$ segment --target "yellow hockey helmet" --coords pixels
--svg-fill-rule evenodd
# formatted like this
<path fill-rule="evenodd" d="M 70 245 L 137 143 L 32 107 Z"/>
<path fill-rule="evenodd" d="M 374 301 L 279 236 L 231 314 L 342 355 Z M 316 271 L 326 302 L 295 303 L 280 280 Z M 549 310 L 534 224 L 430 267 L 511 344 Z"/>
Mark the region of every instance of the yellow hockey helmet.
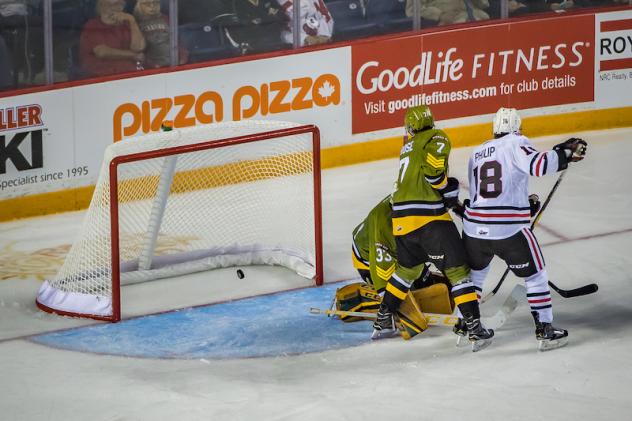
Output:
<path fill-rule="evenodd" d="M 422 105 L 409 108 L 406 112 L 405 117 L 405 126 L 408 133 L 412 135 L 415 133 L 428 128 L 432 128 L 434 125 L 434 119 L 432 113 L 430 109 L 427 105 Z"/>

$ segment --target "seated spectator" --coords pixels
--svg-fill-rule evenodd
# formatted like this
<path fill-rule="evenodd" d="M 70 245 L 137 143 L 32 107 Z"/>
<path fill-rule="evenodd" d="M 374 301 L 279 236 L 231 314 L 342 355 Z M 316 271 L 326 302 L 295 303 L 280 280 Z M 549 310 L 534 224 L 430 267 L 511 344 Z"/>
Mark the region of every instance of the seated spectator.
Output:
<path fill-rule="evenodd" d="M 483 10 L 489 7 L 489 0 L 407 0 L 406 7 L 406 15 L 412 18 L 414 11 L 414 1 L 420 2 L 420 13 L 422 18 L 432 21 L 436 21 L 438 25 L 442 25 L 472 21 L 485 20 L 490 18 L 488 14 Z"/>
<path fill-rule="evenodd" d="M 300 42 L 300 46 L 322 44 L 330 41 L 333 33 L 334 22 L 323 0 L 301 0 L 300 5 L 301 33 L 299 38 Z M 282 40 L 289 44 L 293 44 L 293 19 L 294 15 L 293 6 L 293 0 L 277 0 L 279 4 L 289 20 L 287 27 L 281 34 Z"/>
<path fill-rule="evenodd" d="M 5 46 L 11 57 L 14 68 L 13 69 L 14 87 L 34 83 L 34 79 L 37 73 L 42 71 L 44 67 L 44 58 L 43 47 L 44 43 L 41 17 L 35 15 L 33 6 L 26 0 L 0 0 L 0 35 L 4 40 Z"/>
<path fill-rule="evenodd" d="M 97 13 L 98 17 L 90 20 L 86 23 L 81 34 L 79 52 L 82 70 L 86 76 L 100 76 L 133 71 L 142 68 L 145 57 L 143 51 L 146 45 L 143 35 L 134 17 L 127 13 L 123 12 L 125 5 L 124 0 L 97 0 Z"/>
<path fill-rule="evenodd" d="M 134 12 L 136 18 L 140 29 L 145 39 L 146 44 L 145 55 L 145 68 L 156 68 L 170 65 L 170 42 L 169 21 L 168 16 L 161 13 L 160 6 L 161 8 L 160 0 L 137 0 Z M 187 62 L 188 54 L 184 48 L 179 48 L 179 59 L 178 64 L 184 64 Z"/>
<path fill-rule="evenodd" d="M 13 87 L 13 77 L 12 60 L 8 49 L 2 36 L 0 34 L 0 90 L 4 90 Z"/>
<path fill-rule="evenodd" d="M 270 51 L 284 48 L 288 48 L 292 45 L 284 41 L 281 36 L 282 31 L 286 28 L 288 18 L 280 9 L 274 0 L 232 0 L 233 12 L 236 16 L 238 20 L 238 24 L 229 28 L 229 36 L 232 42 L 238 45 L 241 50 L 242 54 Z"/>

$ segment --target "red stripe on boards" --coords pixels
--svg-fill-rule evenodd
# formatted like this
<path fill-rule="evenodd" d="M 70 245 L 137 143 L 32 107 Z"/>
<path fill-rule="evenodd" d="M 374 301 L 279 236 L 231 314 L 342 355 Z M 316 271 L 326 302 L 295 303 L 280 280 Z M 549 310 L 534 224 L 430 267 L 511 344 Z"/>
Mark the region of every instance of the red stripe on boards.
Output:
<path fill-rule="evenodd" d="M 625 19 L 621 20 L 605 21 L 600 23 L 600 28 L 601 32 L 619 31 L 632 29 L 632 19 Z"/>
<path fill-rule="evenodd" d="M 621 59 L 604 60 L 600 62 L 600 71 L 618 70 L 623 69 L 632 68 L 632 58 L 625 58 Z"/>

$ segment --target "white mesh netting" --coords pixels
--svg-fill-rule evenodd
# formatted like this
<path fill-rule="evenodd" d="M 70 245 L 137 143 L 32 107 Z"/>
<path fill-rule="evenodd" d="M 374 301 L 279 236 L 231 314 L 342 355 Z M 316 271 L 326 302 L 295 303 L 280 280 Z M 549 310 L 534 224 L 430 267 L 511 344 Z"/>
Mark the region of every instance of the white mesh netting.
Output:
<path fill-rule="evenodd" d="M 119 164 L 118 170 L 118 209 L 120 276 L 122 285 L 178 275 L 220 267 L 251 264 L 271 264 L 285 266 L 308 278 L 315 277 L 315 253 L 314 182 L 312 133 L 305 133 L 198 151 Z M 112 315 L 112 259 L 109 170 L 111 161 L 116 157 L 191 145 L 245 135 L 295 127 L 294 123 L 267 121 L 247 121 L 216 124 L 164 132 L 123 140 L 107 148 L 98 181 L 80 233 L 56 277 L 45 281 L 38 294 L 37 302 L 45 308 L 73 314 L 107 316 Z"/>

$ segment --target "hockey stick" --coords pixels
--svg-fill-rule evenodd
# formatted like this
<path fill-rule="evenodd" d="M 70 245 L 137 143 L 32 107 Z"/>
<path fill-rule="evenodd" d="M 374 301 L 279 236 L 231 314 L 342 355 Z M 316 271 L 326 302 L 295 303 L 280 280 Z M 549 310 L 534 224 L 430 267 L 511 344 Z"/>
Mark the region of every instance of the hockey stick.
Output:
<path fill-rule="evenodd" d="M 497 329 L 503 325 L 509 316 L 516 308 L 521 297 L 526 297 L 526 290 L 524 286 L 520 285 L 515 285 L 511 293 L 505 300 L 500 309 L 492 316 L 488 318 L 483 318 L 484 325 L 493 329 Z M 458 318 L 455 314 L 422 313 L 426 318 L 428 325 L 435 326 L 452 327 L 456 322 Z M 373 319 L 377 317 L 376 313 L 333 310 L 323 310 L 311 307 L 309 313 L 316 314 L 322 314 L 330 316 L 352 316 L 363 317 Z"/>
<path fill-rule="evenodd" d="M 554 290 L 560 295 L 565 298 L 571 298 L 580 296 L 587 295 L 594 293 L 598 291 L 598 285 L 595 283 L 588 284 L 577 288 L 567 290 L 560 288 L 550 281 L 548 283 L 550 287 Z"/>
<path fill-rule="evenodd" d="M 520 299 L 526 297 L 526 288 L 519 284 L 515 285 L 510 294 L 505 300 L 500 309 L 496 313 L 495 315 L 488 318 L 483 318 L 484 325 L 489 328 L 496 329 L 500 328 L 506 321 L 509 316 L 517 307 Z"/>
<path fill-rule="evenodd" d="M 435 326 L 452 327 L 456 322 L 458 318 L 453 314 L 423 313 L 428 325 Z M 330 316 L 353 316 L 374 319 L 377 317 L 377 313 L 334 310 L 324 310 L 314 307 L 310 308 L 310 314 L 324 314 Z"/>
<path fill-rule="evenodd" d="M 552 188 L 537 214 L 531 224 L 530 228 L 532 231 L 540 219 L 544 211 L 548 206 L 554 194 L 561 183 L 565 175 L 567 170 L 563 170 Z M 497 284 L 492 291 L 487 294 L 481 299 L 481 303 L 485 302 L 495 295 L 499 290 L 510 271 L 509 267 L 507 267 L 504 272 Z M 553 288 L 557 291 L 557 287 Z M 550 282 L 548 283 L 552 286 Z"/>

